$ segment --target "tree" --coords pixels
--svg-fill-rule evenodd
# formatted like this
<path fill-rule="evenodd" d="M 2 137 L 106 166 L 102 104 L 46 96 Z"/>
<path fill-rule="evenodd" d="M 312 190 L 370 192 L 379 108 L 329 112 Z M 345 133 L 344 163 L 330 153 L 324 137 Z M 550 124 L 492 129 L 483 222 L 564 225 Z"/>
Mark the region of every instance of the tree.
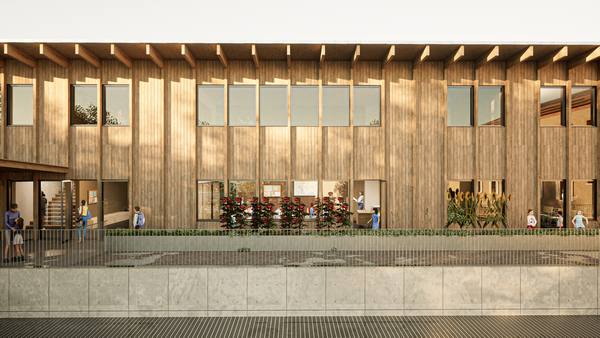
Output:
<path fill-rule="evenodd" d="M 87 108 L 83 108 L 81 105 L 77 105 L 74 107 L 73 124 L 97 124 L 97 116 L 98 118 L 97 106 L 91 103 Z M 109 112 L 106 112 L 105 120 L 103 125 L 120 125 L 120 121 Z"/>

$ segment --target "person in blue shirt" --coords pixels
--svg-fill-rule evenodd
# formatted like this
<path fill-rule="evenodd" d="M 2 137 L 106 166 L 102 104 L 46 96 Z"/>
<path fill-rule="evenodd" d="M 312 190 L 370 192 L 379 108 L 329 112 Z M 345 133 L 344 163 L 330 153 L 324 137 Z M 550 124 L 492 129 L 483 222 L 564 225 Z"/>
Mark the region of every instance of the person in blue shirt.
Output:
<path fill-rule="evenodd" d="M 379 221 L 378 208 L 374 208 L 373 211 L 372 218 L 366 223 L 369 224 L 370 222 L 374 222 L 373 223 L 372 229 L 379 229 Z"/>
<path fill-rule="evenodd" d="M 9 249 L 12 241 L 17 230 L 21 230 L 20 229 L 16 222 L 17 219 L 20 218 L 20 213 L 18 210 L 18 206 L 16 203 L 12 203 L 10 211 L 9 209 L 5 214 L 4 220 L 5 224 L 5 242 L 6 246 L 5 248 L 4 263 L 8 263 L 9 261 L 8 257 L 9 253 Z M 13 249 L 13 257 L 12 261 L 17 261 L 17 258 L 15 256 L 15 252 Z"/>
<path fill-rule="evenodd" d="M 575 229 L 580 230 L 586 229 L 583 223 L 584 218 L 587 226 L 589 224 L 588 219 L 584 216 L 582 215 L 582 211 L 580 210 L 578 210 L 576 216 L 573 217 L 572 224 L 573 224 Z"/>

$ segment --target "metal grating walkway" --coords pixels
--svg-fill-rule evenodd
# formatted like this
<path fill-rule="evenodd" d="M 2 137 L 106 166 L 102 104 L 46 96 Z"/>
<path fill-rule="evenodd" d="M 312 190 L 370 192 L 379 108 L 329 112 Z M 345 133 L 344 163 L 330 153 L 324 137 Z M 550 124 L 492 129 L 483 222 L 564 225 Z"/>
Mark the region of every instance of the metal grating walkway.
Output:
<path fill-rule="evenodd" d="M 600 316 L 514 316 L 456 317 L 260 317 L 180 318 L 108 318 L 0 319 L 0 337 L 158 337 L 180 337 L 243 338 L 281 337 L 306 338 L 403 337 L 600 337 Z"/>

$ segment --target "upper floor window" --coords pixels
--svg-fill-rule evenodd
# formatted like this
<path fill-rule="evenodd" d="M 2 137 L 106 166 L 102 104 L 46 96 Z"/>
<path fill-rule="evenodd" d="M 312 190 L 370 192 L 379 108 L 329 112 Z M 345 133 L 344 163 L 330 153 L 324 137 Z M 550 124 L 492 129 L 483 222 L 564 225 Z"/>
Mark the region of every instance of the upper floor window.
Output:
<path fill-rule="evenodd" d="M 260 86 L 260 109 L 259 113 L 261 126 L 288 126 L 288 113 L 287 86 Z"/>
<path fill-rule="evenodd" d="M 229 113 L 228 117 L 229 126 L 256 126 L 256 86 L 240 85 L 229 85 L 228 105 Z"/>
<path fill-rule="evenodd" d="M 381 99 L 379 86 L 353 86 L 354 93 L 353 108 L 353 126 L 380 126 L 381 124 L 380 119 Z"/>
<path fill-rule="evenodd" d="M 319 86 L 291 86 L 290 103 L 291 126 L 319 126 Z"/>
<path fill-rule="evenodd" d="M 28 126 L 33 125 L 33 110 L 34 106 L 33 93 L 33 85 L 7 85 L 8 93 L 8 125 L 19 125 Z"/>
<path fill-rule="evenodd" d="M 541 87 L 540 112 L 540 125 L 545 126 L 565 126 L 565 87 Z"/>
<path fill-rule="evenodd" d="M 221 85 L 197 85 L 197 126 L 225 126 L 225 88 Z"/>
<path fill-rule="evenodd" d="M 473 126 L 473 87 L 469 86 L 447 86 L 447 126 Z"/>
<path fill-rule="evenodd" d="M 571 87 L 571 110 L 570 123 L 574 126 L 594 126 L 596 123 L 596 87 Z"/>
<path fill-rule="evenodd" d="M 504 126 L 504 87 L 500 86 L 480 86 L 478 89 L 478 126 Z"/>
<path fill-rule="evenodd" d="M 97 109 L 97 98 L 98 94 L 96 85 L 71 85 L 71 125 L 97 125 L 97 118 L 98 114 Z"/>
<path fill-rule="evenodd" d="M 129 85 L 103 85 L 103 96 L 104 100 L 103 107 L 103 125 L 108 126 L 129 126 L 129 109 L 130 105 L 129 96 Z"/>
<path fill-rule="evenodd" d="M 322 86 L 322 126 L 350 126 L 349 120 L 350 102 L 349 86 Z"/>

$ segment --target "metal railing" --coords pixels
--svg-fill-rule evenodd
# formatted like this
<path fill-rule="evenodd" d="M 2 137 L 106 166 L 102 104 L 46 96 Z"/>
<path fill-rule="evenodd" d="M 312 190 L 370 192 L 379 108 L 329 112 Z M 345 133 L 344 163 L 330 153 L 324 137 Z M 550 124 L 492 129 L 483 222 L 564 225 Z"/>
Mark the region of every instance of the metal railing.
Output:
<path fill-rule="evenodd" d="M 487 231 L 475 230 L 253 230 L 112 230 L 87 228 L 85 240 L 81 241 L 77 230 L 22 230 L 24 260 L 12 261 L 17 246 L 10 244 L 9 263 L 2 263 L 1 267 L 141 267 L 164 266 L 534 266 L 539 265 L 562 266 L 599 266 L 600 233 L 598 229 L 578 231 L 572 229 L 562 230 L 541 229 L 530 231 L 524 229 Z M 3 259 L 6 242 L 2 231 Z"/>

